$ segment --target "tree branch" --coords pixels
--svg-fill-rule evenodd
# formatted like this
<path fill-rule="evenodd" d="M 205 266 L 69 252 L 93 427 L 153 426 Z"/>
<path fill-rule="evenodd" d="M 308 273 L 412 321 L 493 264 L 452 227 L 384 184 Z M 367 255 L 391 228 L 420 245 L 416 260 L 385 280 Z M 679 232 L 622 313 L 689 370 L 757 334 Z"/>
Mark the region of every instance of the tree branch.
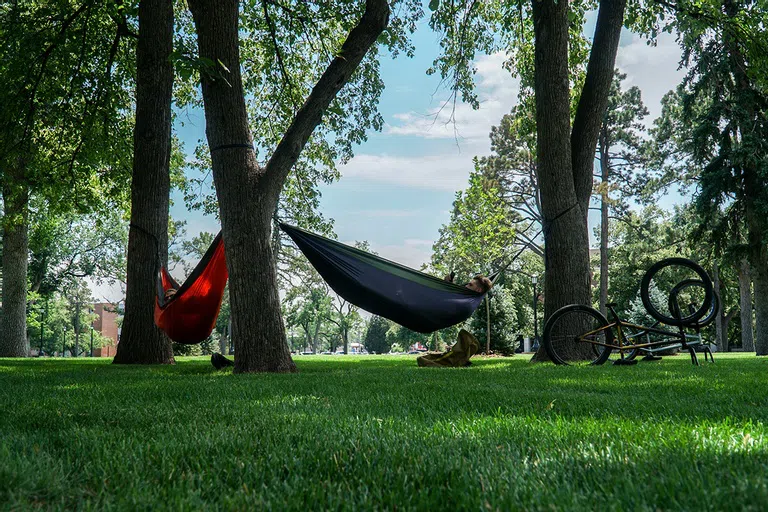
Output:
<path fill-rule="evenodd" d="M 366 9 L 358 24 L 350 32 L 338 54 L 330 64 L 311 92 L 305 103 L 299 111 L 266 165 L 264 174 L 269 177 L 265 182 L 272 197 L 277 197 L 290 170 L 297 160 L 303 148 L 314 130 L 320 122 L 324 113 L 339 91 L 348 81 L 368 51 L 388 24 L 390 10 L 387 0 L 366 0 Z"/>
<path fill-rule="evenodd" d="M 592 187 L 592 166 L 598 137 L 607 105 L 615 68 L 615 62 L 624 16 L 624 12 L 627 0 L 602 0 L 600 4 L 593 45 L 590 54 L 585 81 L 577 109 L 571 134 L 572 162 L 576 195 L 581 204 L 586 203 L 591 195 Z"/>

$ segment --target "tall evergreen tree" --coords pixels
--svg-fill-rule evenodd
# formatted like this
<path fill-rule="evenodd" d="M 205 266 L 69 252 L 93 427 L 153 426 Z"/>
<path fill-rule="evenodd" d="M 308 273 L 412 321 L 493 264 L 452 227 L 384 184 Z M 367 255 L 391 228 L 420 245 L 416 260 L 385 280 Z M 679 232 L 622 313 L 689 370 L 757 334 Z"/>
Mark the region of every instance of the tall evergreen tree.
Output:
<path fill-rule="evenodd" d="M 641 122 L 648 112 L 641 99 L 640 89 L 636 86 L 623 91 L 620 84 L 627 76 L 616 71 L 611 87 L 608 103 L 598 138 L 597 149 L 597 157 L 600 163 L 600 183 L 597 191 L 600 196 L 600 293 L 599 306 L 602 313 L 607 316 L 609 265 L 608 250 L 610 217 L 620 217 L 628 208 L 626 197 L 635 194 L 633 185 L 635 172 L 641 168 L 641 153 L 642 143 L 641 134 L 644 130 L 644 126 Z M 611 198 L 609 193 L 619 190 L 620 197 Z"/>
<path fill-rule="evenodd" d="M 697 5 L 678 5 L 675 23 L 682 34 L 683 58 L 689 69 L 683 86 L 665 99 L 666 117 L 656 125 L 657 138 L 666 143 L 668 149 L 661 154 L 667 167 L 659 166 L 662 172 L 684 167 L 697 185 L 696 201 L 701 215 L 702 230 L 710 234 L 719 252 L 728 254 L 737 268 L 745 256 L 748 260 L 754 285 L 755 321 L 755 348 L 758 355 L 768 355 L 768 186 L 768 166 L 764 157 L 768 150 L 768 91 L 766 81 L 768 37 L 762 28 L 768 19 L 765 2 L 718 0 Z M 751 324 L 751 310 L 744 303 L 742 320 L 747 327 Z M 668 171 L 656 179 L 663 185 L 673 182 Z M 742 284 L 742 295 L 746 303 L 748 285 Z M 748 275 L 742 272 L 742 281 Z"/>
<path fill-rule="evenodd" d="M 391 337 L 389 341 L 386 335 L 390 328 L 390 322 L 384 318 L 379 316 L 373 316 L 368 323 L 363 343 L 364 347 L 372 354 L 384 354 L 389 352 L 391 347 Z"/>

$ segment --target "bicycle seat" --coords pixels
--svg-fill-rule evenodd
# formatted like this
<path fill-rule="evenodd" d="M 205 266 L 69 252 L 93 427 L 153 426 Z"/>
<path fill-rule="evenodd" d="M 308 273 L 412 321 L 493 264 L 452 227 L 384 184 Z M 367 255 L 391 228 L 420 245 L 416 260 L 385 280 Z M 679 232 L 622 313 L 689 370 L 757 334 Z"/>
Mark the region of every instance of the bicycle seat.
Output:
<path fill-rule="evenodd" d="M 616 303 L 608 303 L 607 302 L 606 307 L 617 307 L 618 304 Z"/>

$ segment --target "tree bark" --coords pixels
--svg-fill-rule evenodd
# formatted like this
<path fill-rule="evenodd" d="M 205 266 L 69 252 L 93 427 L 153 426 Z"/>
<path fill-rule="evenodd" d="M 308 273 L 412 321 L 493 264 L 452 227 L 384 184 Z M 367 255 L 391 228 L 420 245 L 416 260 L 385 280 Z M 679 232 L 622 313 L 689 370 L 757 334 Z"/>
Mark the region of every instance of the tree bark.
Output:
<path fill-rule="evenodd" d="M 8 173 L 3 188 L 3 196 L 4 208 L 2 258 L 3 269 L 2 278 L 2 316 L 0 316 L 0 357 L 29 357 L 29 347 L 26 318 L 27 300 L 28 236 L 29 223 L 28 212 L 29 189 L 22 179 L 16 179 Z"/>
<path fill-rule="evenodd" d="M 751 269 L 754 286 L 755 320 L 755 336 L 754 343 L 756 355 L 761 356 L 768 355 L 768 258 L 765 253 L 768 252 L 764 246 L 759 255 L 754 256 L 758 261 L 758 265 L 753 264 Z"/>
<path fill-rule="evenodd" d="M 585 83 L 579 102 L 572 131 L 570 127 L 570 103 L 568 53 L 568 2 L 551 0 L 533 0 L 535 42 L 535 82 L 538 159 L 537 174 L 540 187 L 545 244 L 545 320 L 558 309 L 568 304 L 591 304 L 591 275 L 589 259 L 588 210 L 592 187 L 593 165 L 598 135 L 608 101 L 626 0 L 601 1 Z M 585 359 L 590 357 L 591 347 L 585 344 L 576 348 Z M 536 361 L 549 360 L 542 345 L 532 360 Z"/>
<path fill-rule="evenodd" d="M 727 335 L 724 339 L 723 334 L 724 306 L 722 298 L 722 284 L 720 279 L 719 266 L 717 262 L 714 262 L 712 275 L 714 292 L 717 296 L 718 300 L 718 310 L 715 314 L 715 328 L 716 344 L 720 352 L 727 352 Z"/>
<path fill-rule="evenodd" d="M 215 73 L 203 74 L 201 81 L 206 118 L 206 135 L 212 154 L 213 175 L 219 203 L 230 283 L 232 319 L 232 337 L 236 351 L 235 372 L 291 372 L 296 370 L 288 348 L 280 309 L 274 255 L 271 244 L 271 219 L 286 177 L 325 111 L 388 23 L 389 9 L 387 0 L 367 0 L 365 12 L 357 26 L 351 31 L 338 54 L 330 64 L 299 111 L 265 167 L 260 167 L 252 149 L 224 146 L 253 144 L 248 124 L 240 68 L 238 18 L 238 0 L 190 0 L 189 5 L 197 31 L 199 55 L 218 64 Z"/>
<path fill-rule="evenodd" d="M 156 277 L 159 266 L 167 263 L 169 196 L 170 191 L 169 168 L 171 144 L 171 99 L 173 79 L 173 69 L 169 57 L 172 51 L 173 25 L 173 6 L 171 0 L 141 0 L 139 4 L 139 37 L 137 51 L 136 122 L 134 133 L 134 157 L 131 189 L 132 203 L 127 259 L 126 312 L 114 364 L 174 364 L 171 342 L 154 323 L 154 309 L 156 297 Z"/>
<path fill-rule="evenodd" d="M 738 273 L 740 296 L 740 312 L 742 339 L 742 350 L 746 352 L 755 352 L 753 330 L 753 311 L 751 286 L 752 286 L 749 263 L 746 258 L 741 261 Z"/>

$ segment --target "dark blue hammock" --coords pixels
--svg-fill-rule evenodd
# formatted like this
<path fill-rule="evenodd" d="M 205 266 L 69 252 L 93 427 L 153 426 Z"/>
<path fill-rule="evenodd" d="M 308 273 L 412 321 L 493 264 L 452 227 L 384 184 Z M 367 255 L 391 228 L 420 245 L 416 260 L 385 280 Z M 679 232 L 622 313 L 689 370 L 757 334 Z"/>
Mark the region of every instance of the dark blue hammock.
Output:
<path fill-rule="evenodd" d="M 369 312 L 389 319 L 409 329 L 422 333 L 428 333 L 454 325 L 468 319 L 477 308 L 485 296 L 467 288 L 409 268 L 366 252 L 286 224 L 281 223 L 280 228 L 289 235 L 323 278 L 339 296 Z M 495 280 L 499 272 L 490 277 Z"/>

